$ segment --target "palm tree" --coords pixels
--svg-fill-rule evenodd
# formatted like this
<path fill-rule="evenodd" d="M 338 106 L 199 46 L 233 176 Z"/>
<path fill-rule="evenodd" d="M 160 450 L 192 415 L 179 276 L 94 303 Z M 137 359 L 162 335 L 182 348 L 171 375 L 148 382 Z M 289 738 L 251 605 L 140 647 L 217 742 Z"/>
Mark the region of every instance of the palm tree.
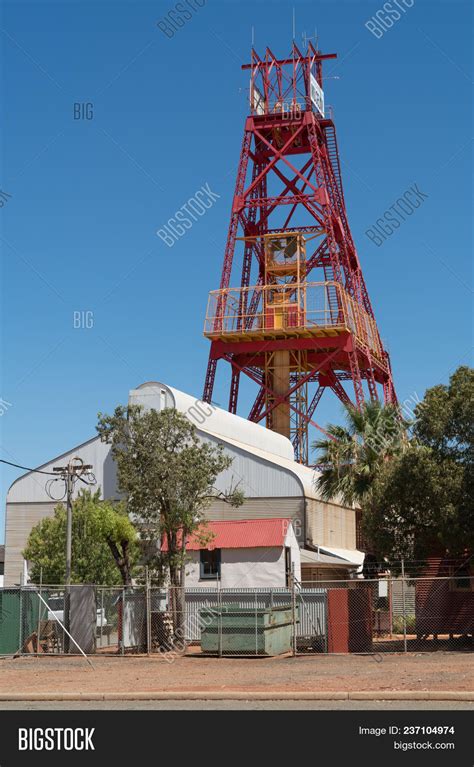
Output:
<path fill-rule="evenodd" d="M 316 486 L 326 500 L 339 496 L 343 503 L 350 505 L 355 503 L 360 504 L 368 495 L 379 466 L 390 457 L 399 453 L 407 443 L 406 431 L 409 424 L 402 418 L 398 407 L 392 404 L 382 405 L 379 401 L 365 403 L 360 410 L 351 405 L 346 406 L 346 415 L 347 427 L 330 424 L 326 430 L 330 438 L 315 441 L 312 446 L 314 450 L 319 451 L 316 462 L 321 471 L 314 481 Z"/>

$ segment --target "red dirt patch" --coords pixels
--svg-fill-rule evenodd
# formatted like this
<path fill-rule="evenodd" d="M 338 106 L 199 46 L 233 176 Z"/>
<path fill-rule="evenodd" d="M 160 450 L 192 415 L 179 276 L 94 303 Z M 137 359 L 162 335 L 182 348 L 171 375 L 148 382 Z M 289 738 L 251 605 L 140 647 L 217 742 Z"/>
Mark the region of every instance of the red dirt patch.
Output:
<path fill-rule="evenodd" d="M 290 691 L 423 690 L 444 690 L 471 691 L 474 687 L 473 656 L 468 653 L 437 653 L 428 654 L 353 656 L 328 655 L 269 658 L 213 658 L 198 656 L 179 657 L 171 663 L 159 656 L 107 657 L 93 657 L 94 670 L 82 658 L 52 657 L 26 657 L 15 659 L 0 659 L 0 693 L 77 692 L 102 692 L 195 691 Z"/>

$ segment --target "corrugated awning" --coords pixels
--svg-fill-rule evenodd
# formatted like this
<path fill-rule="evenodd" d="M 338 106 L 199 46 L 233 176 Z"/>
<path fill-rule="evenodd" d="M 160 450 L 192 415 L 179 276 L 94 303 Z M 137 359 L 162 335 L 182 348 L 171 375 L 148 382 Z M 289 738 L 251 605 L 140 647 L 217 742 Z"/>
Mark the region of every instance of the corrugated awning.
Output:
<path fill-rule="evenodd" d="M 201 526 L 195 533 L 189 536 L 186 543 L 186 550 L 214 549 L 283 547 L 290 527 L 292 523 L 290 518 L 271 518 L 267 519 L 249 519 L 226 521 L 209 521 Z M 162 544 L 162 551 L 168 550 L 166 538 Z"/>
<path fill-rule="evenodd" d="M 325 565 L 345 567 L 349 566 L 358 568 L 362 566 L 364 560 L 365 554 L 357 550 L 352 550 L 335 548 L 324 546 L 320 546 L 318 551 L 304 549 L 300 550 L 301 564 L 310 564 L 314 566 L 321 565 Z"/>

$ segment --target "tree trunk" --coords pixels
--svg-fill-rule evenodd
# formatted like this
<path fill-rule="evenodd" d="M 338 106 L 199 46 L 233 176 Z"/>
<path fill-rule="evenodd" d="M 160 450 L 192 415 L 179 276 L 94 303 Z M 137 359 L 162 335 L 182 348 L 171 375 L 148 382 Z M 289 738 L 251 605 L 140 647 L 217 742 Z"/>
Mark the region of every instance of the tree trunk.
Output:
<path fill-rule="evenodd" d="M 122 541 L 122 555 L 114 541 L 108 539 L 107 542 L 121 575 L 122 581 L 124 586 L 128 587 L 132 585 L 132 581 L 128 553 L 128 541 Z"/>
<path fill-rule="evenodd" d="M 179 568 L 170 564 L 169 568 L 170 572 L 170 602 L 173 627 L 173 641 L 175 649 L 179 649 L 182 638 L 182 616 L 180 600 Z"/>
<path fill-rule="evenodd" d="M 186 539 L 185 531 L 183 529 L 181 539 L 181 543 L 178 542 L 176 534 L 167 535 L 168 541 L 169 566 L 170 582 L 170 599 L 173 624 L 175 650 L 184 652 L 186 647 L 185 624 L 185 596 L 184 592 L 185 574 L 185 566 L 184 562 Z M 179 561 L 179 565 L 175 563 Z"/>

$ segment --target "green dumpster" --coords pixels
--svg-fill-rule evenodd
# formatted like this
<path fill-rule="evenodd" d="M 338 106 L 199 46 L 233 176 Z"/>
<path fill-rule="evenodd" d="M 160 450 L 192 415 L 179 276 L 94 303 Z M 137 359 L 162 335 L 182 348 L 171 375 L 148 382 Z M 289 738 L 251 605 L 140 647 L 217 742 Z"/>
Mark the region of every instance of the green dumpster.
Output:
<path fill-rule="evenodd" d="M 292 607 L 287 605 L 265 608 L 242 607 L 225 604 L 219 607 L 208 608 L 200 610 L 201 641 L 202 652 L 212 654 L 248 654 L 274 656 L 291 651 L 292 647 L 293 623 Z M 296 606 L 296 622 L 298 619 L 298 610 Z"/>

